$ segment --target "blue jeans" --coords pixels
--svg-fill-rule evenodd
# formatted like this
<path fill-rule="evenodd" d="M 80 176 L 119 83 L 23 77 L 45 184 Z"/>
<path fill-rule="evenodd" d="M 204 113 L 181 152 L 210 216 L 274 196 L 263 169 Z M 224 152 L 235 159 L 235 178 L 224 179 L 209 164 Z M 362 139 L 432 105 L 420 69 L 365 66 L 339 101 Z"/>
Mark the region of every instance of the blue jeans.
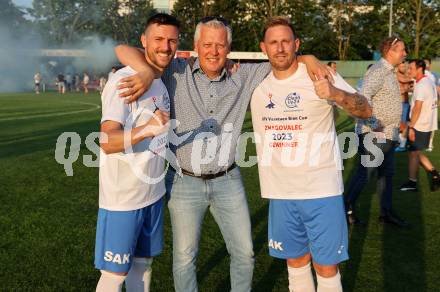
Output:
<path fill-rule="evenodd" d="M 173 238 L 173 271 L 175 290 L 179 292 L 189 292 L 198 291 L 196 272 L 196 259 L 198 254 L 201 229 L 204 216 L 208 207 L 220 229 L 226 244 L 227 250 L 231 257 L 230 269 L 231 291 L 250 291 L 254 265 L 254 257 L 251 233 L 251 225 L 248 207 L 239 169 L 236 167 L 225 175 L 211 180 L 205 180 L 187 175 L 179 176 L 172 170 L 168 172 L 166 179 L 167 192 L 170 197 L 168 205 L 171 219 Z"/>
<path fill-rule="evenodd" d="M 345 194 L 345 200 L 346 208 L 349 206 L 354 207 L 358 197 L 372 176 L 375 171 L 377 171 L 377 193 L 379 194 L 380 198 L 381 215 L 386 215 L 387 213 L 392 211 L 392 178 L 394 174 L 394 154 L 395 142 L 387 139 L 384 143 L 377 143 L 377 141 L 373 141 L 374 145 L 380 149 L 384 156 L 383 162 L 377 167 L 366 167 L 362 165 L 360 157 L 359 158 L 356 172 L 352 177 L 348 188 Z M 364 134 L 359 135 L 359 141 L 358 152 L 360 156 L 363 155 L 374 156 L 374 153 L 370 152 L 364 145 Z"/>

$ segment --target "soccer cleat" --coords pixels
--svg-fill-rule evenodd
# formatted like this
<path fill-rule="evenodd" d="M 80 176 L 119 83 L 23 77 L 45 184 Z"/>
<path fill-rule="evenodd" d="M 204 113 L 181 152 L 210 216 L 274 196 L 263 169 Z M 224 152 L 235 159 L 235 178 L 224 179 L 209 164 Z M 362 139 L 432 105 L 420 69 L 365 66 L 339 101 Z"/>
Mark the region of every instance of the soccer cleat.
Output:
<path fill-rule="evenodd" d="M 440 187 L 440 176 L 438 172 L 434 170 L 435 171 L 431 172 L 431 191 L 433 192 L 437 191 Z"/>
<path fill-rule="evenodd" d="M 403 184 L 400 188 L 401 191 L 415 191 L 419 190 L 417 188 L 417 183 L 413 181 L 409 180 L 409 181 Z"/>

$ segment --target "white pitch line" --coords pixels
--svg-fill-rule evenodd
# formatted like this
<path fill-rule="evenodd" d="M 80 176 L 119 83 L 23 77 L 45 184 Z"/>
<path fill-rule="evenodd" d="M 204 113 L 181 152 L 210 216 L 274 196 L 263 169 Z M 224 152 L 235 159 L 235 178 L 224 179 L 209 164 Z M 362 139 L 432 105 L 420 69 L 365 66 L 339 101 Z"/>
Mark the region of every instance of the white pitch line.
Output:
<path fill-rule="evenodd" d="M 68 102 L 71 103 L 77 104 L 90 105 L 94 107 L 92 108 L 83 110 L 79 110 L 67 112 L 56 113 L 46 114 L 42 114 L 32 115 L 28 116 L 18 117 L 0 118 L 0 122 L 3 121 L 10 121 L 21 120 L 37 118 L 49 117 L 60 116 L 87 112 L 99 110 L 102 106 L 93 103 L 79 102 Z"/>

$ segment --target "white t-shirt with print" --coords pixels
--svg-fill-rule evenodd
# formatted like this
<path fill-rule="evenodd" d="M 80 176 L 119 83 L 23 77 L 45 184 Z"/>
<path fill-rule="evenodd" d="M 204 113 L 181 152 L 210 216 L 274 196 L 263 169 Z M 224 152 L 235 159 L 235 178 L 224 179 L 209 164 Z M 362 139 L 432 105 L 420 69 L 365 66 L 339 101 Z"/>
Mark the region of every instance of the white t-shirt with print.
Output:
<path fill-rule="evenodd" d="M 154 138 L 147 138 L 123 152 L 108 154 L 101 150 L 100 155 L 99 188 L 99 207 L 109 210 L 118 211 L 136 210 L 152 204 L 159 200 L 165 193 L 164 177 L 165 173 L 165 148 L 167 144 L 167 132 Z M 168 91 L 160 79 L 155 79 L 149 90 L 140 97 L 137 101 L 126 105 L 123 98 L 118 97 L 119 92 L 116 88 L 121 78 L 127 77 L 137 73 L 132 68 L 126 67 L 117 71 L 106 84 L 102 94 L 102 116 L 101 123 L 105 121 L 114 121 L 120 123 L 127 131 L 146 123 L 151 119 L 153 112 L 157 109 L 169 112 L 170 108 Z"/>
<path fill-rule="evenodd" d="M 437 130 L 438 104 L 437 91 L 433 82 L 426 76 L 422 78 L 422 79 L 415 83 L 413 95 L 411 102 L 411 108 L 414 108 L 415 100 L 423 101 L 421 111 L 418 119 L 414 127 L 418 131 L 425 132 L 429 132 Z M 412 110 L 410 115 L 412 118 Z"/>
<path fill-rule="evenodd" d="M 257 150 L 259 175 L 262 197 L 272 199 L 313 199 L 339 195 L 343 193 L 342 162 L 334 122 L 333 103 L 318 97 L 315 92 L 313 83 L 309 76 L 305 65 L 300 62 L 297 71 L 286 79 L 278 80 L 271 72 L 266 78 L 254 91 L 251 102 L 252 118 Z M 349 92 L 354 93 L 354 89 L 339 76 L 335 76 L 335 86 Z"/>

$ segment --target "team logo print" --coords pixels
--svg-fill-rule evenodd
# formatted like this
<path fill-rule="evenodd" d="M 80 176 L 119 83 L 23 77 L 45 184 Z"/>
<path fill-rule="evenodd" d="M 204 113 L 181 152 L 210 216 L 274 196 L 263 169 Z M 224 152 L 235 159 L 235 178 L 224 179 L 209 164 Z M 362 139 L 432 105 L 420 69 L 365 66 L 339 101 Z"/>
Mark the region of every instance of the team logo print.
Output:
<path fill-rule="evenodd" d="M 276 241 L 272 239 L 270 239 L 268 244 L 269 248 L 276 249 L 274 250 L 284 251 L 283 247 L 282 246 L 283 243 L 281 242 Z"/>
<path fill-rule="evenodd" d="M 265 106 L 267 107 L 265 108 L 272 109 L 276 106 L 275 105 L 272 101 L 272 96 L 273 96 L 270 92 L 268 96 L 269 100 L 269 104 Z"/>
<path fill-rule="evenodd" d="M 288 108 L 297 108 L 300 101 L 300 95 L 295 92 L 288 94 L 285 100 L 285 103 Z"/>

